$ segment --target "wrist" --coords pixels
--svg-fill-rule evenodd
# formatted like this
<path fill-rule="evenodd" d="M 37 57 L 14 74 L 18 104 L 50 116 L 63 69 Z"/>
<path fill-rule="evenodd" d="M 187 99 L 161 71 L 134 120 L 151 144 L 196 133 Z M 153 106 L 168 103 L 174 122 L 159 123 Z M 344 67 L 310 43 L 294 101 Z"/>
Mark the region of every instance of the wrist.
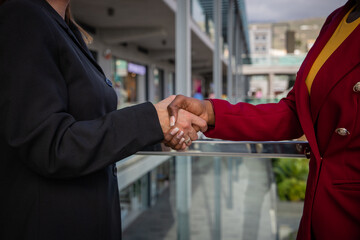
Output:
<path fill-rule="evenodd" d="M 165 109 L 158 103 L 159 104 L 154 104 L 154 106 L 156 110 L 158 117 L 159 122 L 162 129 L 163 133 L 167 132 L 170 128 L 170 125 L 168 113 L 166 109 Z"/>
<path fill-rule="evenodd" d="M 204 101 L 205 107 L 205 111 L 207 116 L 206 117 L 207 124 L 210 126 L 214 126 L 215 124 L 215 118 L 212 102 L 210 100 L 206 100 Z"/>

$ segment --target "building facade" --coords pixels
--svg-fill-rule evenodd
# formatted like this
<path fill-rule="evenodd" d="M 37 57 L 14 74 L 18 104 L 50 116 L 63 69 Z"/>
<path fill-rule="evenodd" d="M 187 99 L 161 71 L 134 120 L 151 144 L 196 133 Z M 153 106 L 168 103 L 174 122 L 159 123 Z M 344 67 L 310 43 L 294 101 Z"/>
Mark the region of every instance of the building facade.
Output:
<path fill-rule="evenodd" d="M 249 83 L 249 90 L 247 94 L 249 101 L 262 102 L 261 99 L 265 99 L 265 101 L 276 101 L 280 98 L 286 95 L 287 91 L 294 83 L 296 73 L 302 62 L 315 41 L 326 18 L 307 19 L 272 23 L 258 23 L 250 24 L 249 28 L 251 56 L 251 61 L 252 65 L 247 65 L 244 69 L 244 71 Z"/>

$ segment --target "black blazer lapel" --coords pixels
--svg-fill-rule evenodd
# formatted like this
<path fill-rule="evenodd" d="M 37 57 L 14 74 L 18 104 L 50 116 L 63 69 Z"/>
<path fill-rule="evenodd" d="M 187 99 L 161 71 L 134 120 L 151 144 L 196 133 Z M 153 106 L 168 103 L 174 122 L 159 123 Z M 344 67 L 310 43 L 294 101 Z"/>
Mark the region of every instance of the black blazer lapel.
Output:
<path fill-rule="evenodd" d="M 70 26 L 66 23 L 64 19 L 60 16 L 46 0 L 34 0 L 38 2 L 39 2 L 41 6 L 45 9 L 46 9 L 49 14 L 65 31 L 70 37 L 73 41 L 80 49 L 84 54 L 93 64 L 99 71 L 101 74 L 105 76 L 105 75 L 102 69 L 93 57 L 82 38 L 81 34 L 77 28 L 73 23 L 70 23 Z"/>

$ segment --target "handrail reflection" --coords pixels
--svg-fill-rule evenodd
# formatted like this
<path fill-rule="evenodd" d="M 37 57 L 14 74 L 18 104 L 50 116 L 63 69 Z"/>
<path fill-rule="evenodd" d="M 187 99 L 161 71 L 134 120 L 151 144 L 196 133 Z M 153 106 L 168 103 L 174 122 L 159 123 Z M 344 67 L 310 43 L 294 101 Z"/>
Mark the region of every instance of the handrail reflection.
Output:
<path fill-rule="evenodd" d="M 238 157 L 263 158 L 304 158 L 309 149 L 309 145 L 307 141 L 234 141 L 214 140 L 208 139 L 210 140 L 202 140 L 194 141 L 190 147 L 184 151 L 177 151 L 163 147 L 162 151 L 141 151 L 136 154 L 138 155 L 157 155 L 180 156 L 215 156 Z"/>

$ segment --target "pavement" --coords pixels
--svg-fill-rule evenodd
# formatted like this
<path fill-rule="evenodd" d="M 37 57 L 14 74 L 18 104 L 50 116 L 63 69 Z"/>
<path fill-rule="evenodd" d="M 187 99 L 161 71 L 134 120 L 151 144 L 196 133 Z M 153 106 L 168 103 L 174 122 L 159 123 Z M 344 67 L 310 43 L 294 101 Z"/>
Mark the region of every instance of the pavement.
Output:
<path fill-rule="evenodd" d="M 300 222 L 302 214 L 303 208 L 303 202 L 292 202 L 278 201 L 277 204 L 277 215 L 279 230 L 279 240 L 294 240 L 296 239 L 296 235 Z"/>
<path fill-rule="evenodd" d="M 214 158 L 210 157 L 194 157 L 192 165 L 192 189 L 191 208 L 189 212 L 190 236 L 186 237 L 186 240 L 275 240 L 277 227 L 276 216 L 274 191 L 271 184 L 270 163 L 269 159 L 260 159 L 222 158 L 221 163 L 221 191 L 215 191 Z M 181 239 L 177 237 L 177 221 L 175 201 L 175 183 L 172 176 L 170 183 L 169 188 L 160 195 L 155 205 L 151 208 L 145 211 L 123 232 L 123 240 L 172 240 Z M 221 218 L 215 219 L 215 208 L 216 198 L 220 195 L 221 203 Z M 221 228 L 217 228 L 216 222 L 220 222 Z"/>

